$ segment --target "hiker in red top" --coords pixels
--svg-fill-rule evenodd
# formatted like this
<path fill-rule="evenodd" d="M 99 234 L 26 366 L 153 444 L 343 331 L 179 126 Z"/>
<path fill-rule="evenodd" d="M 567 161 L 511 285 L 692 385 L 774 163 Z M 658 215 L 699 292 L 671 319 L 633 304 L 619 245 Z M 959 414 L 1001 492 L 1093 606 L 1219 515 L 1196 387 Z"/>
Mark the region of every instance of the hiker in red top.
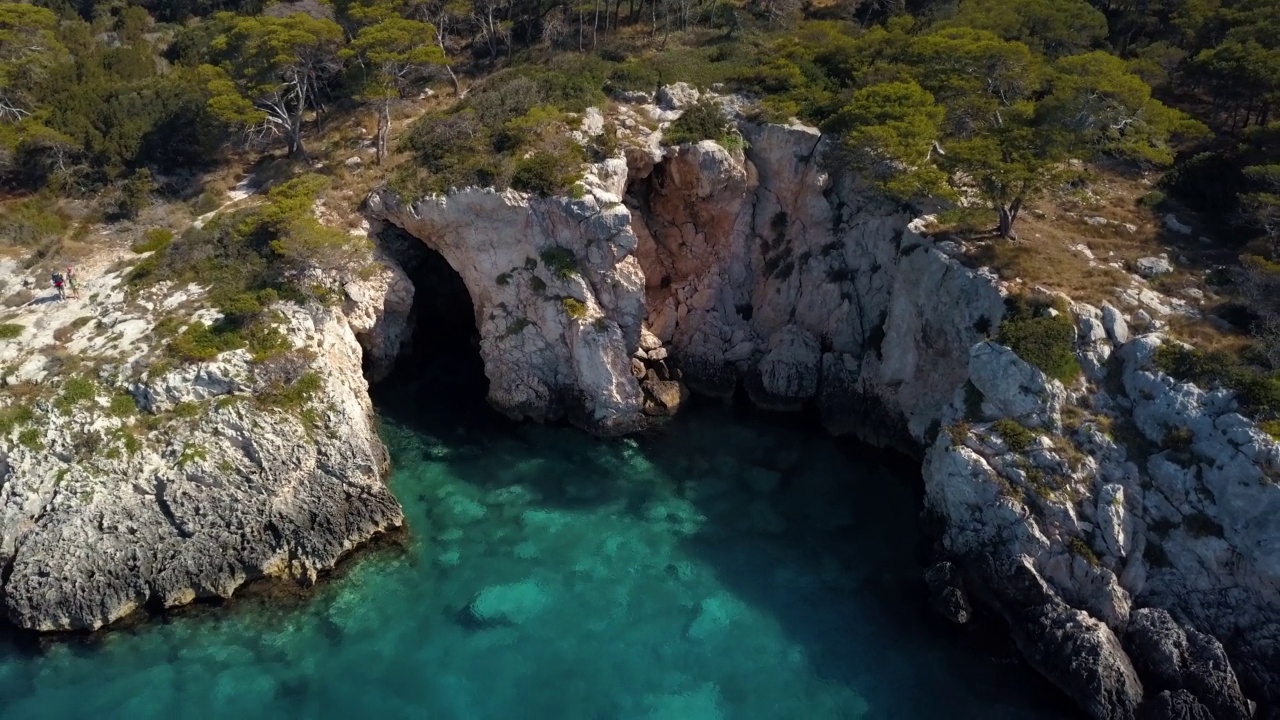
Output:
<path fill-rule="evenodd" d="M 63 275 L 55 270 L 52 274 L 52 283 L 57 293 L 59 300 L 66 300 L 65 281 Z"/>

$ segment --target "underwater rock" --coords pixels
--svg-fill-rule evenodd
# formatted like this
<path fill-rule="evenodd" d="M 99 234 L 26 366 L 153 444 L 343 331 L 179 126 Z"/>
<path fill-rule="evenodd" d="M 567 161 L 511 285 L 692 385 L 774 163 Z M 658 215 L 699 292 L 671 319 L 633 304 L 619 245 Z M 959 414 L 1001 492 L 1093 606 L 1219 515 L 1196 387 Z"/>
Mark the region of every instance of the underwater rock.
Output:
<path fill-rule="evenodd" d="M 480 591 L 465 608 L 465 619 L 480 627 L 523 624 L 543 611 L 549 600 L 547 593 L 540 583 L 534 580 L 526 580 L 521 582 L 490 586 Z"/>

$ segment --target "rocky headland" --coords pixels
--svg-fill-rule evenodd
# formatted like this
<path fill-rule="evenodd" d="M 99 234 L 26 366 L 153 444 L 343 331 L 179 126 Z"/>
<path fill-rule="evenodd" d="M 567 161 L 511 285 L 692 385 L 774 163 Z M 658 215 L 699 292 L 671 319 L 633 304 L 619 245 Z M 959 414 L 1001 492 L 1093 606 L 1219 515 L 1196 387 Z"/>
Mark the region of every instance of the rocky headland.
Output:
<path fill-rule="evenodd" d="M 1063 384 L 995 340 L 1013 296 L 1029 290 L 964 260 L 963 247 L 931 237 L 927 210 L 884 201 L 855 175 L 827 163 L 829 139 L 812 127 L 755 123 L 740 113 L 743 100 L 724 98 L 744 142 L 663 145 L 660 131 L 697 97 L 679 85 L 611 110 L 623 150 L 590 168 L 571 194 L 554 198 L 472 187 L 421 199 L 378 189 L 365 203 L 374 238 L 393 225 L 441 255 L 464 282 L 472 303 L 491 405 L 511 417 L 542 421 L 564 419 L 597 434 L 631 433 L 678 411 L 688 392 L 727 398 L 741 388 L 760 407 L 785 411 L 816 407 L 829 431 L 921 457 L 928 515 L 938 529 L 938 563 L 927 575 L 937 608 L 964 623 L 979 604 L 1003 619 L 1025 659 L 1094 718 L 1280 718 L 1280 444 L 1244 415 L 1230 392 L 1175 381 L 1154 362 L 1168 308 L 1155 293 L 1096 307 L 1044 292 L 1041 313 L 1070 319 L 1081 376 Z M 2 603 L 14 623 L 39 630 L 97 628 L 145 605 L 167 606 L 229 593 L 248 580 L 269 575 L 309 581 L 358 543 L 401 522 L 399 507 L 382 482 L 386 455 L 373 429 L 367 382 L 385 376 L 413 329 L 413 286 L 391 251 L 374 254 L 359 271 L 325 278 L 339 302 L 277 306 L 291 351 L 261 362 L 242 349 L 176 368 L 154 363 L 144 350 L 162 305 L 187 288 L 160 288 L 135 298 L 118 287 L 124 270 L 103 273 L 90 321 L 69 330 L 58 343 L 92 352 L 94 391 L 71 395 L 55 370 L 54 341 L 32 326 L 2 351 L 7 385 L 55 388 L 7 431 L 0 452 Z M 123 433 L 132 420 L 112 413 L 121 393 L 156 422 Z M 588 112 L 581 133 L 601 133 L 602 115 Z"/>
<path fill-rule="evenodd" d="M 939 529 L 938 564 L 928 575 L 938 608 L 957 622 L 967 622 L 977 602 L 1004 619 L 1026 660 L 1096 718 L 1275 717 L 1280 706 L 1280 443 L 1242 414 L 1231 392 L 1177 381 L 1156 367 L 1154 349 L 1171 341 L 1162 330 L 1179 304 L 1151 291 L 1118 291 L 1116 305 L 1093 306 L 1020 284 L 965 261 L 963 247 L 931 237 L 923 209 L 886 202 L 855 176 L 826 162 L 829 139 L 813 128 L 754 123 L 741 114 L 739 98 L 721 98 L 745 142 L 731 149 L 712 141 L 664 147 L 660 128 L 698 98 L 691 88 L 675 86 L 620 107 L 616 118 L 626 154 L 593 166 L 571 196 L 546 198 L 467 188 L 428 198 L 405 198 L 383 189 L 368 199 L 369 217 L 401 228 L 444 256 L 465 282 L 475 309 L 491 404 L 515 418 L 565 419 L 601 435 L 633 430 L 676 410 L 685 390 L 726 398 L 740 388 L 760 407 L 782 411 L 816 406 L 828 430 L 922 457 L 927 513 Z M 1013 295 L 1040 294 L 1042 315 L 1070 319 L 1080 376 L 1063 384 L 995 341 Z M 582 133 L 600 132 L 599 116 L 587 115 Z"/>

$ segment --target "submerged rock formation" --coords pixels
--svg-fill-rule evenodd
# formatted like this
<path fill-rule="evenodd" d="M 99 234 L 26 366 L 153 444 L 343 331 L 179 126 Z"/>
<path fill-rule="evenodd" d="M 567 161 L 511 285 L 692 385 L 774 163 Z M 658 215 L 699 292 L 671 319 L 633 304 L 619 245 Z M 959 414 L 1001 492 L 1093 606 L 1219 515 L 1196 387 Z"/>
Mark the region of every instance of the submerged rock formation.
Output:
<path fill-rule="evenodd" d="M 950 564 L 930 575 L 936 604 L 959 623 L 970 617 L 968 593 L 1004 618 L 1026 659 L 1095 718 L 1250 716 L 1254 700 L 1275 714 L 1280 698 L 1280 445 L 1235 411 L 1232 395 L 1176 382 L 1151 366 L 1160 335 L 1131 336 L 1125 318 L 1112 306 L 1070 305 L 1084 377 L 1065 387 L 991 339 L 1005 316 L 1005 287 L 995 274 L 961 264 L 951 244 L 934 242 L 914 210 L 881 200 L 854 176 L 825 166 L 827 140 L 814 128 L 757 124 L 738 118 L 745 152 L 709 141 L 665 149 L 650 135 L 587 174 L 581 199 L 545 198 L 472 189 L 411 201 L 383 189 L 369 198 L 369 214 L 404 229 L 444 255 L 462 277 L 475 304 L 492 404 L 514 417 L 567 418 L 592 431 L 610 433 L 640 427 L 653 395 L 640 385 L 660 379 L 640 359 L 663 362 L 664 382 L 679 380 L 702 394 L 727 397 L 741 387 L 761 407 L 787 411 L 815 405 L 830 431 L 922 454 L 927 510 L 941 527 L 940 548 Z M 624 111 L 670 121 L 672 110 L 640 107 Z M 668 106 L 680 107 L 680 93 L 667 93 Z"/>

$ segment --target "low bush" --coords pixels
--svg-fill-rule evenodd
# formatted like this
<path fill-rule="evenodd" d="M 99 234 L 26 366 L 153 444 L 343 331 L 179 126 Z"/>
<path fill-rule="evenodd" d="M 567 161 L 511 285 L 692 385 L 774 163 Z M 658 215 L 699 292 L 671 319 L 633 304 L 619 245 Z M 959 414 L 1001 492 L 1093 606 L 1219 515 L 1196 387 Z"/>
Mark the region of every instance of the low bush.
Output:
<path fill-rule="evenodd" d="M 1012 298 L 1007 318 L 1000 325 L 998 340 L 1027 362 L 1044 372 L 1046 376 L 1067 383 L 1079 376 L 1081 369 L 1074 355 L 1075 328 L 1068 314 L 1060 311 L 1056 316 L 1045 312 L 1046 305 L 1027 298 Z"/>
<path fill-rule="evenodd" d="M 323 389 L 323 380 L 315 371 L 306 371 L 291 382 L 284 382 L 274 383 L 269 389 L 258 396 L 259 405 L 284 409 L 296 410 L 301 408 L 311 401 L 315 395 Z"/>
<path fill-rule="evenodd" d="M 221 323 L 212 327 L 201 322 L 194 322 L 170 341 L 168 348 L 170 353 L 180 360 L 187 362 L 199 362 L 213 359 L 220 353 L 245 347 L 246 341 L 240 332 Z"/>
<path fill-rule="evenodd" d="M 570 153 L 556 153 L 548 151 L 538 151 L 528 157 L 517 161 L 510 182 L 512 188 L 526 192 L 546 196 L 568 193 L 570 189 L 582 176 L 582 159 Z"/>
<path fill-rule="evenodd" d="M 146 231 L 142 239 L 131 245 L 131 251 L 139 254 L 161 250 L 169 246 L 174 238 L 173 232 L 165 228 L 154 228 Z"/>
<path fill-rule="evenodd" d="M 992 427 L 1001 437 L 1012 452 L 1025 452 L 1031 448 L 1035 440 L 1035 434 L 1031 431 L 1013 419 L 1005 418 L 994 422 Z"/>
<path fill-rule="evenodd" d="M 1244 363 L 1238 356 L 1222 350 L 1202 350 L 1171 344 L 1164 344 L 1157 349 L 1154 358 L 1156 366 L 1174 378 L 1203 385 L 1220 385 L 1233 391 L 1242 409 L 1262 420 L 1270 420 L 1280 417 L 1280 373 L 1266 371 Z"/>
<path fill-rule="evenodd" d="M 111 415 L 122 418 L 134 415 L 137 411 L 137 406 L 135 398 L 131 394 L 124 392 L 120 392 L 112 396 L 109 404 L 108 411 Z"/>
<path fill-rule="evenodd" d="M 1146 208 L 1153 209 L 1157 208 L 1164 204 L 1166 197 L 1165 193 L 1157 190 L 1146 193 L 1137 200 L 1138 205 Z"/>
<path fill-rule="evenodd" d="M 688 108 L 669 126 L 663 137 L 664 142 L 674 145 L 697 143 L 703 140 L 712 140 L 725 144 L 733 144 L 736 135 L 729 120 L 717 102 L 704 98 Z"/>
<path fill-rule="evenodd" d="M 6 206 L 0 214 L 0 243 L 28 247 L 38 245 L 65 233 L 70 226 L 70 221 L 66 216 L 53 209 L 54 202 L 51 198 L 38 195 L 27 200 Z"/>
<path fill-rule="evenodd" d="M 61 395 L 55 404 L 60 410 L 66 411 L 81 403 L 94 399 L 97 395 L 98 385 L 93 379 L 80 375 L 73 375 L 64 382 Z"/>
<path fill-rule="evenodd" d="M 573 252 L 565 248 L 556 246 L 542 251 L 539 256 L 543 264 L 560 278 L 565 279 L 579 273 L 579 269 L 577 259 Z"/>
<path fill-rule="evenodd" d="M 582 302 L 574 298 L 563 298 L 562 304 L 568 316 L 574 320 L 581 320 L 585 318 L 587 314 L 587 306 Z"/>
<path fill-rule="evenodd" d="M 0 323 L 0 340 L 8 340 L 16 338 L 21 335 L 26 326 L 16 323 Z"/>
<path fill-rule="evenodd" d="M 14 429 L 22 426 L 34 420 L 35 415 L 34 411 L 29 405 L 18 403 L 0 409 L 0 435 L 6 436 Z"/>

